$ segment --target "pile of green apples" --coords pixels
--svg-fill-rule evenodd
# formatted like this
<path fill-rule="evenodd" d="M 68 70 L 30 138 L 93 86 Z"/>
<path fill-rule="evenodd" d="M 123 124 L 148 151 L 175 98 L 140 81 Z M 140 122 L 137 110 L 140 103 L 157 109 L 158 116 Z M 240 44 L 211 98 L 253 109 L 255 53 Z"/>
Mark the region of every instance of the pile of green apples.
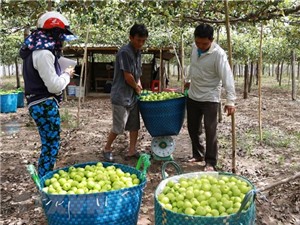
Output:
<path fill-rule="evenodd" d="M 153 92 L 143 95 L 140 96 L 140 101 L 159 101 L 178 98 L 185 96 L 181 93 L 173 92 L 173 91 L 171 92 Z"/>
<path fill-rule="evenodd" d="M 178 182 L 172 181 L 168 181 L 162 191 L 157 197 L 158 201 L 163 207 L 176 213 L 181 213 L 194 216 L 211 216 L 209 217 L 226 216 L 238 212 L 241 206 L 242 201 L 247 193 L 252 189 L 248 183 L 241 179 L 231 176 L 221 175 L 217 177 L 212 175 L 205 175 L 195 178 L 191 178 L 181 177 Z M 251 202 L 248 202 L 245 208 L 245 210 L 250 206 Z"/>
<path fill-rule="evenodd" d="M 105 167 L 99 162 L 94 165 L 87 165 L 83 168 L 84 167 L 79 167 L 75 168 L 74 166 L 69 167 L 67 171 L 63 170 L 59 170 L 50 178 L 45 180 L 43 191 L 50 194 L 84 194 L 104 192 L 122 189 L 125 188 L 129 188 L 140 184 L 140 181 L 136 174 L 131 174 L 127 172 L 121 171 L 123 170 L 112 165 Z"/>

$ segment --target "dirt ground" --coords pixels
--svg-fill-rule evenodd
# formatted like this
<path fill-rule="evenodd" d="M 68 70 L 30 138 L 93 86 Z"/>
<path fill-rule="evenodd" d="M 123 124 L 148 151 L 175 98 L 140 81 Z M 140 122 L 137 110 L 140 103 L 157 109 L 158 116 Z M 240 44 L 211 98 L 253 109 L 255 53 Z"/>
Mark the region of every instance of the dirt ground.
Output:
<path fill-rule="evenodd" d="M 282 89 L 263 88 L 263 109 L 262 113 L 263 143 L 259 143 L 258 118 L 258 99 L 257 90 L 253 90 L 248 99 L 244 100 L 241 87 L 237 86 L 237 112 L 235 117 L 236 125 L 237 149 L 236 168 L 237 173 L 249 179 L 256 187 L 260 188 L 296 174 L 300 169 L 300 101 L 291 101 L 290 92 Z M 39 198 L 39 194 L 26 169 L 27 164 L 36 163 L 39 155 L 40 144 L 38 132 L 25 107 L 17 109 L 17 113 L 1 114 L 1 212 L 0 225 L 42 225 L 47 224 Z M 61 115 L 64 121 L 61 135 L 62 141 L 56 168 L 63 167 L 85 162 L 98 161 L 103 161 L 101 150 L 105 143 L 111 124 L 111 107 L 109 98 L 88 98 L 81 104 L 80 117 L 80 127 L 76 128 L 78 100 L 70 99 L 61 105 Z M 257 224 L 261 225 L 300 224 L 300 180 L 297 179 L 258 194 L 256 200 Z M 161 172 L 163 162 L 152 160 L 147 175 L 147 183 L 144 193 L 139 218 L 138 225 L 154 225 L 154 191 L 162 179 Z M 189 163 L 185 161 L 191 154 L 191 147 L 185 120 L 179 135 L 173 136 L 175 143 L 174 159 L 181 167 L 185 173 L 203 170 L 203 163 Z M 223 114 L 223 121 L 218 125 L 219 141 L 219 162 L 218 167 L 220 171 L 231 172 L 231 119 Z M 123 157 L 128 146 L 128 135 L 126 134 L 118 137 L 113 146 L 116 162 L 136 166 L 136 160 L 124 161 Z M 142 123 L 142 128 L 139 136 L 138 149 L 150 154 L 152 138 Z M 170 167 L 167 172 L 171 175 L 175 173 Z"/>

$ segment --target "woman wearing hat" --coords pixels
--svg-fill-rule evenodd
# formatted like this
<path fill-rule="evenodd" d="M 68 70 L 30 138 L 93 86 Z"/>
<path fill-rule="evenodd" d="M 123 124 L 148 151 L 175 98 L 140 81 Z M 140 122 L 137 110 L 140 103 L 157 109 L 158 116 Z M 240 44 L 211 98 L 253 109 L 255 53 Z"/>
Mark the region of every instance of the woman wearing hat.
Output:
<path fill-rule="evenodd" d="M 59 103 L 61 100 L 62 92 L 70 82 L 70 78 L 74 73 L 74 68 L 68 68 L 64 71 L 61 71 L 58 61 L 64 41 L 74 39 L 73 33 L 69 29 L 69 23 L 64 16 L 57 12 L 47 12 L 40 16 L 37 23 L 37 29 L 32 32 L 25 40 L 20 50 L 20 55 L 23 60 L 23 72 L 25 91 L 25 95 L 27 102 L 30 115 L 34 119 L 39 131 L 42 145 L 40 156 L 38 162 L 38 173 L 40 178 L 53 169 L 60 146 L 60 126 Z"/>

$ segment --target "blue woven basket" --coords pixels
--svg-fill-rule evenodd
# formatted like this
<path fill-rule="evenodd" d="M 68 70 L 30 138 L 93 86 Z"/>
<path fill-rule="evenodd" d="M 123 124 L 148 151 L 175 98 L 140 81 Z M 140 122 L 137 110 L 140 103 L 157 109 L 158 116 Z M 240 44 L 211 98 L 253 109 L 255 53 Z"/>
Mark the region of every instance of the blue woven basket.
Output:
<path fill-rule="evenodd" d="M 246 182 L 253 188 L 245 197 L 244 202 L 241 204 L 244 205 L 250 200 L 250 206 L 246 211 L 241 209 L 240 208 L 241 212 L 235 213 L 228 216 L 211 217 L 207 216 L 192 216 L 180 213 L 176 213 L 166 209 L 159 203 L 157 197 L 161 192 L 169 180 L 178 181 L 182 177 L 198 177 L 204 174 L 209 174 L 209 172 L 198 172 L 196 173 L 184 174 L 171 177 L 164 180 L 160 183 L 155 192 L 155 225 L 209 225 L 254 225 L 256 216 L 255 205 L 255 191 L 253 191 L 255 188 L 253 184 L 248 180 L 246 178 L 229 173 L 220 173 L 212 172 L 216 176 L 223 175 L 230 176 L 234 176 Z"/>
<path fill-rule="evenodd" d="M 18 98 L 17 93 L 12 93 L 8 94 L 0 95 L 1 109 L 1 113 L 7 113 L 16 112 L 17 110 L 17 102 Z"/>
<path fill-rule="evenodd" d="M 146 183 L 146 179 L 142 179 L 139 185 L 132 187 L 114 191 L 88 194 L 82 194 L 78 195 L 74 194 L 65 195 L 49 194 L 41 191 L 42 205 L 49 225 L 136 225 L 138 220 L 138 216 L 144 187 Z M 106 167 L 112 165 L 132 174 L 136 174 L 138 178 L 142 178 L 142 173 L 138 170 L 134 168 L 120 164 L 116 164 L 103 162 L 103 166 Z M 45 180 L 51 178 L 58 170 L 46 174 L 41 180 L 41 188 L 43 188 Z M 88 163 L 74 165 L 74 167 L 84 167 L 87 165 L 93 165 L 98 162 L 90 162 Z M 61 170 L 68 170 L 67 166 Z"/>
<path fill-rule="evenodd" d="M 158 101 L 139 101 L 139 106 L 141 115 L 143 119 L 145 126 L 152 137 L 162 136 L 177 135 L 180 131 L 184 120 L 185 110 L 185 104 L 186 100 L 185 96 L 180 98 L 173 99 Z"/>
<path fill-rule="evenodd" d="M 24 107 L 24 92 L 18 92 L 17 95 L 18 93 L 17 102 L 17 108 L 21 108 Z"/>

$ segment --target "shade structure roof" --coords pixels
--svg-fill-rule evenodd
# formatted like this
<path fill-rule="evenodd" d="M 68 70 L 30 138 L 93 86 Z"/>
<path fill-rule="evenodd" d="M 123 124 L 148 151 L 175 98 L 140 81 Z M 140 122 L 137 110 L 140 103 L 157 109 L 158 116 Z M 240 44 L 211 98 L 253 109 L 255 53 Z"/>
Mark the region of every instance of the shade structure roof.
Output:
<path fill-rule="evenodd" d="M 162 59 L 168 61 L 174 57 L 175 55 L 173 52 L 173 48 L 171 47 L 158 48 L 154 48 L 148 47 L 150 48 L 143 48 L 142 50 L 142 54 L 153 54 L 156 58 L 160 58 L 160 53 L 162 53 Z M 114 46 L 88 46 L 87 49 L 88 55 L 91 54 L 116 54 L 118 51 L 120 47 Z M 67 46 L 63 48 L 63 55 L 67 57 L 83 57 L 84 51 L 84 46 Z"/>

